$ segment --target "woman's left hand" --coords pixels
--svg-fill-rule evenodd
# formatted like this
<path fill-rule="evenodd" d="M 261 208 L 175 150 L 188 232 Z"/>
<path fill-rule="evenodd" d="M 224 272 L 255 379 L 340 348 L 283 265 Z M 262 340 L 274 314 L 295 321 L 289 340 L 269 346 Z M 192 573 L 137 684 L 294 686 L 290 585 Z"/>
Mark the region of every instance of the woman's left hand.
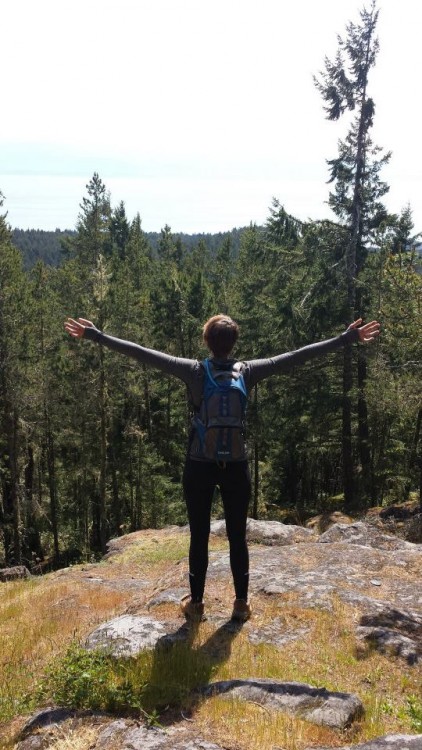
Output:
<path fill-rule="evenodd" d="M 91 321 L 81 318 L 79 318 L 76 320 L 69 317 L 65 322 L 64 325 L 65 330 L 74 338 L 83 338 L 84 334 L 87 327 L 95 327 Z"/>
<path fill-rule="evenodd" d="M 347 330 L 358 328 L 359 341 L 362 343 L 369 343 L 373 341 L 379 335 L 380 331 L 380 324 L 376 321 L 372 321 L 362 326 L 362 317 L 351 323 Z"/>

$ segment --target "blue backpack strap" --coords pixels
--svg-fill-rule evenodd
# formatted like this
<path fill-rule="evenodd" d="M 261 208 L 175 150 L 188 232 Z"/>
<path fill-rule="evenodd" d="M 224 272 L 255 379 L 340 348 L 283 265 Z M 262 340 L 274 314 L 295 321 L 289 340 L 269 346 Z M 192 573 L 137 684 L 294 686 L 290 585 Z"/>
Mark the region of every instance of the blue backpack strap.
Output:
<path fill-rule="evenodd" d="M 205 358 L 202 362 L 207 376 L 209 380 L 215 388 L 220 389 L 224 389 L 233 386 L 241 390 L 246 399 L 247 395 L 245 382 L 242 373 L 236 373 L 232 379 L 226 383 L 219 383 L 214 377 L 211 369 L 210 358 Z"/>
<path fill-rule="evenodd" d="M 204 369 L 205 369 L 206 376 L 211 383 L 213 387 L 217 388 L 217 390 L 220 386 L 220 385 L 215 379 L 212 373 L 211 368 L 210 360 L 211 359 L 207 358 L 203 360 Z"/>

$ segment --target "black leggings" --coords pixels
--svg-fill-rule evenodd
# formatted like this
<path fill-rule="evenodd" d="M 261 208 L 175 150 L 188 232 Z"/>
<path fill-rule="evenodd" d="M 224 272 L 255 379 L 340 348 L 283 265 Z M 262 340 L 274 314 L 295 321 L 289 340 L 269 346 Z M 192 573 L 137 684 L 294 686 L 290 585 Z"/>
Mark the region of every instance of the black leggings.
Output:
<path fill-rule="evenodd" d="M 215 463 L 196 461 L 188 458 L 185 465 L 183 480 L 184 495 L 187 508 L 191 535 L 189 555 L 189 577 L 192 600 L 196 602 L 202 601 L 208 564 L 208 544 L 210 529 L 211 506 L 215 488 L 219 486 L 221 493 L 225 516 L 227 534 L 230 548 L 230 562 L 234 583 L 236 598 L 247 600 L 249 577 L 249 558 L 246 540 L 246 523 L 251 491 L 250 473 L 247 461 L 228 463 L 223 467 Z"/>

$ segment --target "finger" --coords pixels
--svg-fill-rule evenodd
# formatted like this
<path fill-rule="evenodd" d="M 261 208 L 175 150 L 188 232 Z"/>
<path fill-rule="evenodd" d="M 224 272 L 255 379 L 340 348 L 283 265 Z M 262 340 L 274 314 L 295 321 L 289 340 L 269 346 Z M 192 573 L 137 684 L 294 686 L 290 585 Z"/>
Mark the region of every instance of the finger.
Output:
<path fill-rule="evenodd" d="M 374 331 L 369 334 L 365 335 L 363 338 L 363 342 L 365 343 L 373 341 L 378 336 L 380 332 L 378 331 Z"/>
<path fill-rule="evenodd" d="M 79 317 L 78 319 L 79 323 L 85 326 L 93 327 L 93 323 L 90 321 Z"/>
<path fill-rule="evenodd" d="M 73 337 L 81 337 L 84 331 L 83 327 L 69 323 L 65 323 L 64 327 L 67 332 Z"/>
<path fill-rule="evenodd" d="M 362 318 L 360 318 L 356 320 L 351 324 L 350 324 L 349 328 L 354 328 L 359 327 L 362 322 Z"/>
<path fill-rule="evenodd" d="M 373 325 L 364 329 L 364 335 L 379 335 L 380 330 L 379 327 L 380 326 Z"/>

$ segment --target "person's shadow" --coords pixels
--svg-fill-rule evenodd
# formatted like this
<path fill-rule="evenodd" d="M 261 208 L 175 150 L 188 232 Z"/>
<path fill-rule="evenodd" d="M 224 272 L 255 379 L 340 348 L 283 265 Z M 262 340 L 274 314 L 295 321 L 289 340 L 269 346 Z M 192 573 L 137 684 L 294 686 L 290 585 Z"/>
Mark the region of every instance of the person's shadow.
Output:
<path fill-rule="evenodd" d="M 233 641 L 240 632 L 243 626 L 242 622 L 227 620 L 203 643 L 196 646 L 200 624 L 195 622 L 186 622 L 174 632 L 166 635 L 158 640 L 154 650 L 150 676 L 142 695 L 144 708 L 148 713 L 159 714 L 159 722 L 163 725 L 189 719 L 204 699 L 201 689 L 206 687 L 212 679 L 217 667 L 229 659 Z"/>

